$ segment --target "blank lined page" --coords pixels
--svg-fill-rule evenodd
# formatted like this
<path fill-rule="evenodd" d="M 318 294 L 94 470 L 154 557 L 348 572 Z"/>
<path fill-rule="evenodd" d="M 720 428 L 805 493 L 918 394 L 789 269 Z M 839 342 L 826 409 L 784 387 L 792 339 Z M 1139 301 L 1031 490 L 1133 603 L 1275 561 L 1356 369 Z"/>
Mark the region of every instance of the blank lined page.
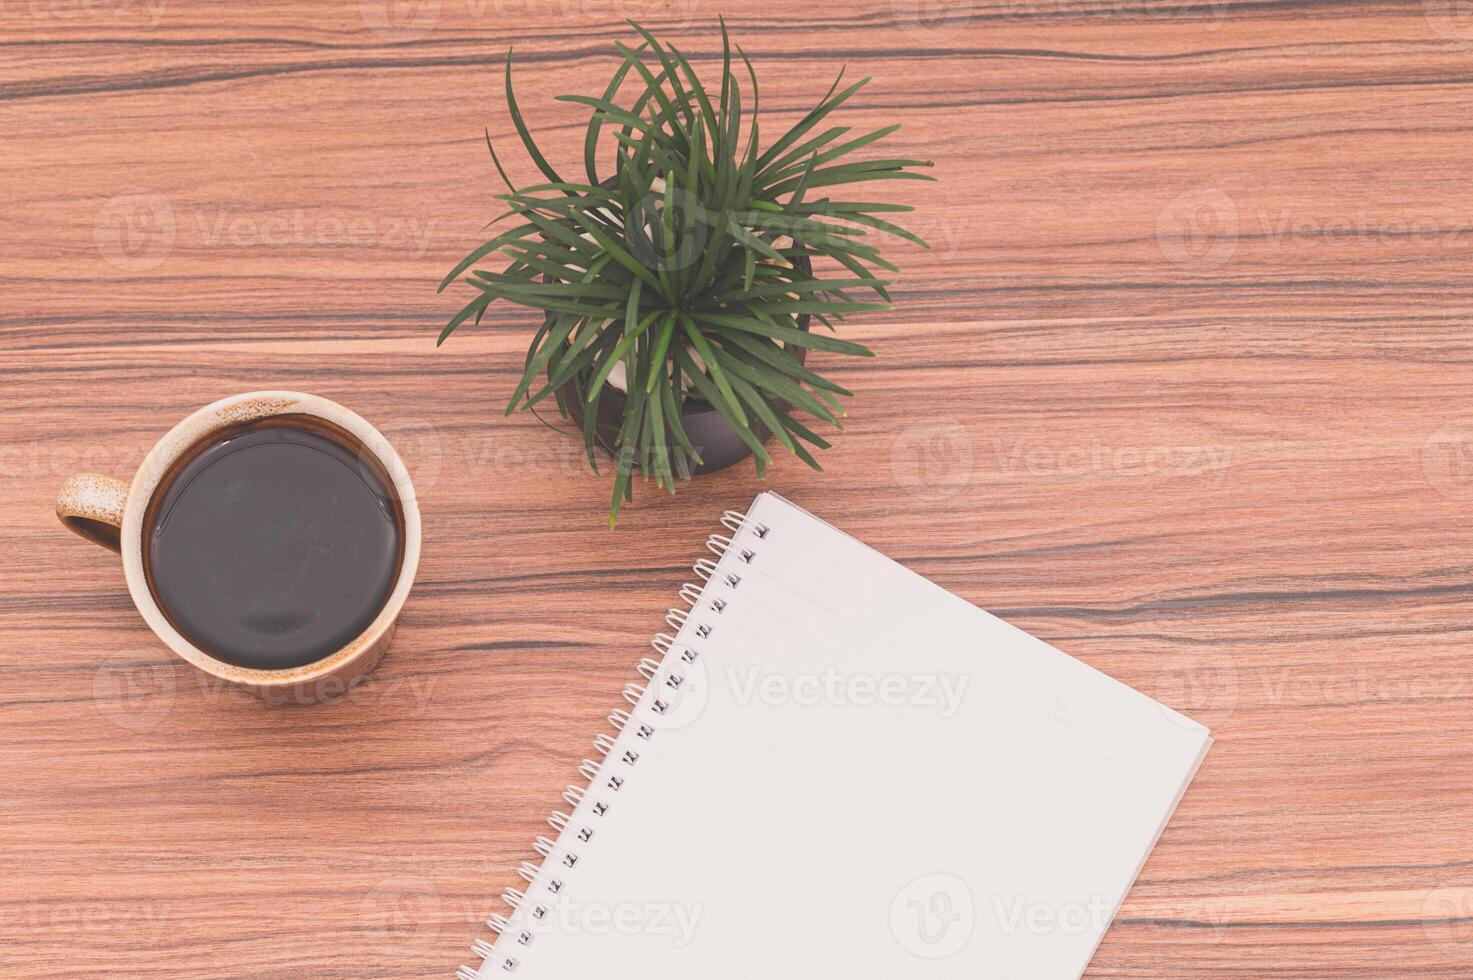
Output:
<path fill-rule="evenodd" d="M 1082 972 L 1210 743 L 1206 728 L 939 588 L 774 494 L 758 496 L 645 693 L 479 976 L 566 980 L 595 976 L 618 980 L 873 978 L 1072 978 Z"/>

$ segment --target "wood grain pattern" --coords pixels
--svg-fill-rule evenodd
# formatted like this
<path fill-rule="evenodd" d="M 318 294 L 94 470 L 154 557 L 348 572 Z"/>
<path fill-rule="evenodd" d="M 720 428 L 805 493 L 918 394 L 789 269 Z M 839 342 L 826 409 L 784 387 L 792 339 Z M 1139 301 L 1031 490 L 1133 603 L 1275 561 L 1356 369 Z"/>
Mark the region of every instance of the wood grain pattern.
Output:
<path fill-rule="evenodd" d="M 554 159 L 577 160 L 581 113 L 550 98 L 602 85 L 622 15 L 636 15 L 709 63 L 717 7 L 694 0 L 447 0 L 226 4 L 169 0 L 10 0 L 0 5 L 3 428 L 5 586 L 0 592 L 0 975 L 20 977 L 446 977 L 459 962 L 610 709 L 719 511 L 744 505 L 760 485 L 746 468 L 699 481 L 673 500 L 644 492 L 613 535 L 602 527 L 608 484 L 582 470 L 575 443 L 502 409 L 530 323 L 506 310 L 436 352 L 432 336 L 458 301 L 433 292 L 439 276 L 477 240 L 495 188 L 480 131 L 507 132 L 499 75 L 507 44 L 516 43 L 527 112 Z M 879 359 L 823 366 L 859 396 L 821 476 L 785 459 L 766 482 L 958 593 L 1215 727 L 1218 742 L 1092 964 L 1091 977 L 1463 977 L 1473 974 L 1473 653 L 1469 647 L 1473 481 L 1473 173 L 1468 170 L 1473 23 L 1455 3 L 1138 3 L 1133 0 L 861 0 L 832 9 L 754 0 L 723 10 L 761 71 L 766 110 L 790 121 L 819 95 L 841 62 L 876 78 L 850 114 L 857 125 L 904 120 L 896 149 L 937 161 L 938 184 L 907 186 L 932 252 L 899 244 L 898 309 L 854 324 Z M 128 476 L 157 437 L 193 408 L 228 392 L 294 387 L 343 401 L 393 438 L 420 488 L 426 535 L 421 574 L 388 660 L 354 697 L 315 709 L 277 708 L 211 684 L 164 653 L 129 605 L 116 559 L 62 531 L 49 511 L 60 481 L 79 468 Z"/>

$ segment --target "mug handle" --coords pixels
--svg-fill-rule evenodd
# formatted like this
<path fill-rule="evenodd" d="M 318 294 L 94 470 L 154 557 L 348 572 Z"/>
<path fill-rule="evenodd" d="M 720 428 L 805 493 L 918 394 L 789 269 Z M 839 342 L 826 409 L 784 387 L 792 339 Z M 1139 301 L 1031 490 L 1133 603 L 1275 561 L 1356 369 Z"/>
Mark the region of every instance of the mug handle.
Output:
<path fill-rule="evenodd" d="M 56 504 L 57 516 L 65 526 L 82 537 L 101 545 L 115 552 L 120 552 L 121 528 L 125 503 L 129 490 L 129 485 L 120 480 L 92 473 L 81 473 L 67 479 L 58 493 Z"/>

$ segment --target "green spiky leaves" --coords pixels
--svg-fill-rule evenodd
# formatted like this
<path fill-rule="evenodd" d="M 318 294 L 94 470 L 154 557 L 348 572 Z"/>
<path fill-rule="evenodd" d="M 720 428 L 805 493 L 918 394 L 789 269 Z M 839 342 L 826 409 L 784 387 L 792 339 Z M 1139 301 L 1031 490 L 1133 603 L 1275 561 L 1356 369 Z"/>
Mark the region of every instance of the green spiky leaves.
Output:
<path fill-rule="evenodd" d="M 680 421 L 687 402 L 708 403 L 751 448 L 760 474 L 770 458 L 761 441 L 765 433 L 817 470 L 810 448 L 828 444 L 797 418 L 799 412 L 837 428 L 846 391 L 803 364 L 798 352 L 813 350 L 869 357 L 869 349 L 808 326 L 813 321 L 829 330 L 851 313 L 889 308 L 888 284 L 879 274 L 897 271 L 872 241 L 875 233 L 926 243 L 878 215 L 911 210 L 901 205 L 835 199 L 836 187 L 877 180 L 924 179 L 925 160 L 856 158 L 856 154 L 895 131 L 895 125 L 860 134 L 827 122 L 868 80 L 843 85 L 842 74 L 818 104 L 764 150 L 760 139 L 757 76 L 741 47 L 732 45 L 723 23 L 720 88 L 704 84 L 686 56 L 637 25 L 638 48 L 615 42 L 622 61 L 601 96 L 560 96 L 592 111 L 584 141 L 584 183 L 559 173 L 538 148 L 514 95 L 509 52 L 504 90 L 513 126 L 544 181 L 517 189 L 487 138 L 496 169 L 509 189 L 495 224 L 510 223 L 451 270 L 440 289 L 461 278 L 476 294 L 443 328 L 440 341 L 499 299 L 540 311 L 541 319 L 506 411 L 532 407 L 551 396 L 566 418 L 581 420 L 588 462 L 597 471 L 599 442 L 615 456 L 611 527 L 638 474 L 673 492 L 701 461 Z M 623 404 L 617 434 L 600 436 L 596 417 L 604 397 Z M 613 149 L 613 174 L 599 177 L 598 153 Z M 505 264 L 493 272 L 480 266 L 494 258 Z M 733 49 L 742 69 L 733 71 Z"/>

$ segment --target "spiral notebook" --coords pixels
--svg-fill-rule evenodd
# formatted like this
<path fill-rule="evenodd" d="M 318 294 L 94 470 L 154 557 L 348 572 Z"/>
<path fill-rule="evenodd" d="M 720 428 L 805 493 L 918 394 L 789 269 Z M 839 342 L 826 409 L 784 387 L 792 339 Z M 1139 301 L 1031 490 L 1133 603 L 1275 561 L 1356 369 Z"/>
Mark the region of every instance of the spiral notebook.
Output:
<path fill-rule="evenodd" d="M 1080 976 L 1211 743 L 1207 728 L 969 604 L 773 493 L 762 493 L 746 513 L 728 512 L 711 548 L 660 635 L 619 711 L 550 822 L 556 835 L 535 841 L 539 861 L 520 868 L 527 887 L 503 894 L 510 910 L 489 920 L 497 936 L 474 945 L 483 965 L 460 969 L 459 980 L 690 980 L 1070 978 Z"/>

